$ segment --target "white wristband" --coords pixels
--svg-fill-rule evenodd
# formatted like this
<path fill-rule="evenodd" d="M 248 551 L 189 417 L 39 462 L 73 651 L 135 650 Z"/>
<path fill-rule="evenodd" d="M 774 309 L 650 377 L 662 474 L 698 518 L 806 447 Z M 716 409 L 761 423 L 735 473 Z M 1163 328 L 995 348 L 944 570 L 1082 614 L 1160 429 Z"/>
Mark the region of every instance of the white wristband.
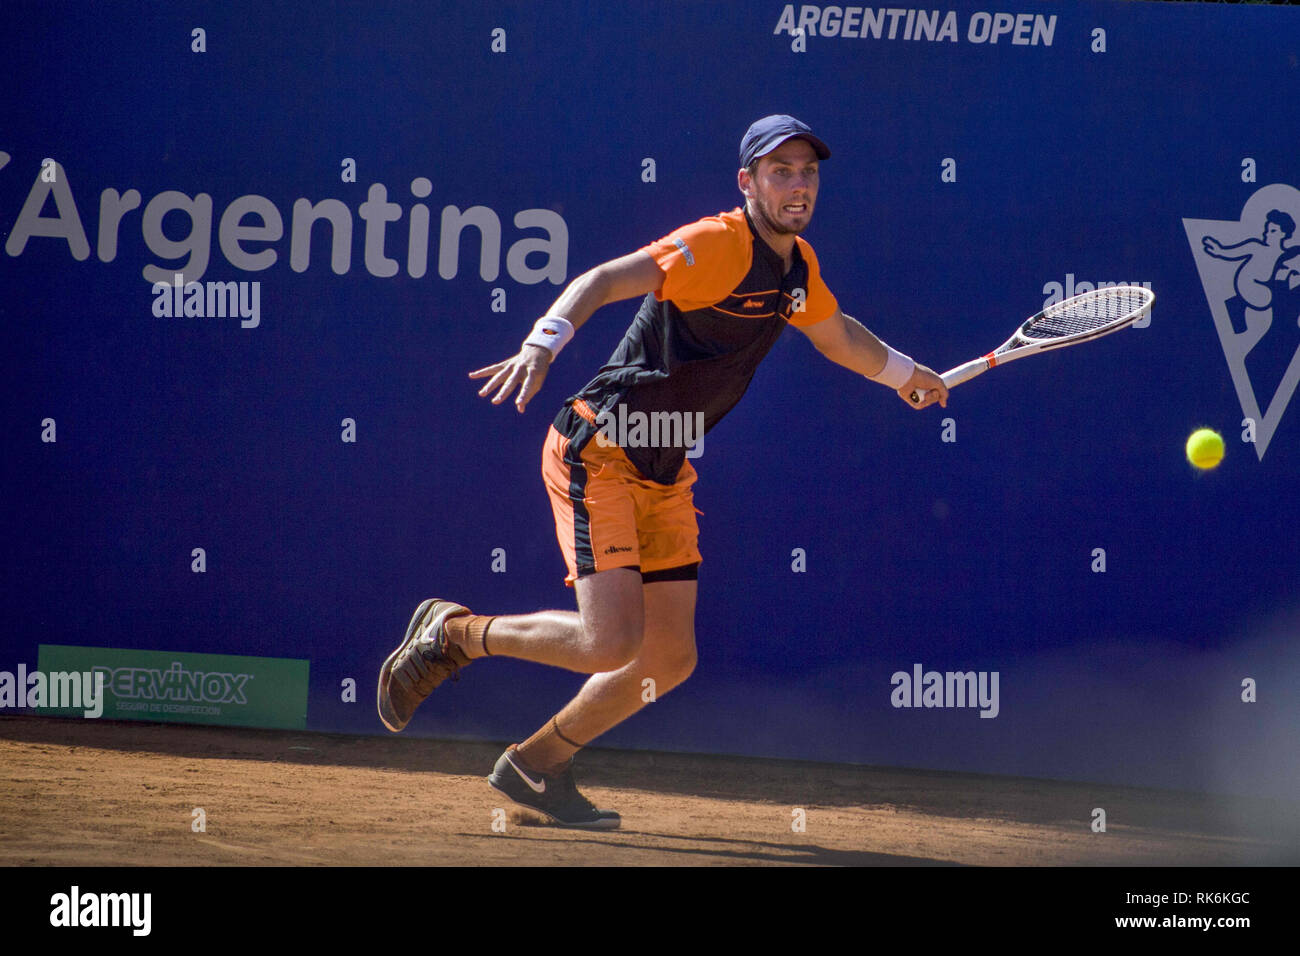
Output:
<path fill-rule="evenodd" d="M 553 315 L 547 315 L 538 320 L 529 336 L 524 340 L 523 345 L 536 345 L 546 348 L 554 359 L 575 334 L 574 326 L 564 317 Z"/>
<path fill-rule="evenodd" d="M 903 387 L 911 378 L 915 368 L 915 362 L 909 357 L 886 345 L 887 360 L 881 371 L 874 376 L 868 376 L 871 380 L 885 385 L 895 390 Z"/>

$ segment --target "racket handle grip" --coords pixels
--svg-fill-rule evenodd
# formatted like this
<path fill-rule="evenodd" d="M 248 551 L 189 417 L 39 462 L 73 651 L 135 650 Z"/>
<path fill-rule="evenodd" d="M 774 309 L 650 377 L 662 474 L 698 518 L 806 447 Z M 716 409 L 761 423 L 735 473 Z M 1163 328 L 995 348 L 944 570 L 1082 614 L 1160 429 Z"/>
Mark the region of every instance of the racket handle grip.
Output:
<path fill-rule="evenodd" d="M 950 389 L 956 385 L 967 381 L 983 373 L 994 365 L 989 355 L 972 361 L 945 372 L 941 377 L 946 387 Z M 920 404 L 929 394 L 928 390 L 922 393 L 917 390 L 913 390 L 909 397 L 913 404 Z"/>

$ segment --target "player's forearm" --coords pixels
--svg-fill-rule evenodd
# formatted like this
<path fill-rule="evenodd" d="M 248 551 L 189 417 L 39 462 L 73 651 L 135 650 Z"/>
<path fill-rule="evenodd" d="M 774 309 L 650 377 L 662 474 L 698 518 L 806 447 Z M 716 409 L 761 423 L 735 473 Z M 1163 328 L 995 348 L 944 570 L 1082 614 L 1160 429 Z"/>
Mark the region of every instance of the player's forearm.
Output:
<path fill-rule="evenodd" d="M 880 339 L 851 316 L 844 315 L 846 334 L 844 340 L 839 346 L 828 352 L 823 352 L 828 359 L 863 376 L 870 378 L 876 376 L 884 369 L 888 356 L 888 350 Z"/>
<path fill-rule="evenodd" d="M 609 277 L 602 271 L 602 267 L 598 267 L 583 274 L 571 282 L 549 310 L 548 314 L 565 317 L 578 330 L 599 308 L 615 300 L 610 297 L 612 292 L 612 283 Z"/>
<path fill-rule="evenodd" d="M 607 262 L 581 275 L 570 284 L 552 306 L 548 313 L 536 322 L 523 347 L 525 352 L 546 352 L 552 360 L 583 324 L 603 305 L 660 290 L 665 276 L 654 258 L 643 250 L 621 258 Z M 539 356 L 529 355 L 529 361 L 535 361 Z"/>
<path fill-rule="evenodd" d="M 602 306 L 615 302 L 643 296 L 660 288 L 665 276 L 653 258 L 643 250 L 605 263 L 581 275 L 570 284 L 552 306 L 550 314 L 563 316 L 577 329 L 583 324 Z"/>

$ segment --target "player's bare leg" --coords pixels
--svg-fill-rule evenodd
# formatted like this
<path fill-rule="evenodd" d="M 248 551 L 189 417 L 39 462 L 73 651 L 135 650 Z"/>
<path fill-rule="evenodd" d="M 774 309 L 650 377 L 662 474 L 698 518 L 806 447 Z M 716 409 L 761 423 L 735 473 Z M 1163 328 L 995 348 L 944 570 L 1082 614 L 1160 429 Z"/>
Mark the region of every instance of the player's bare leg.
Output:
<path fill-rule="evenodd" d="M 493 788 L 515 802 L 564 825 L 604 830 L 621 825 L 618 813 L 598 809 L 576 790 L 571 764 L 576 751 L 688 677 L 695 666 L 694 617 L 697 583 L 693 581 L 642 583 L 639 571 L 613 568 L 578 580 L 579 613 L 550 612 L 501 618 L 474 615 L 461 605 L 431 600 L 422 603 L 408 628 L 407 641 L 390 657 L 380 675 L 380 715 L 389 729 L 402 730 L 418 705 L 439 682 L 471 661 L 470 654 L 507 655 L 575 669 L 596 671 L 573 700 L 526 742 L 503 753 L 488 780 Z M 506 622 L 499 639 L 495 624 Z"/>
<path fill-rule="evenodd" d="M 566 765 L 576 751 L 687 679 L 694 669 L 696 661 L 694 618 L 698 581 L 662 581 L 642 586 L 644 609 L 644 635 L 635 657 L 617 669 L 593 674 L 573 700 L 517 749 L 527 766 L 550 773 Z M 604 572 L 583 580 L 596 580 L 610 572 Z"/>
<path fill-rule="evenodd" d="M 556 611 L 506 616 L 476 615 L 455 602 L 432 599 L 422 602 L 412 617 L 402 642 L 387 658 L 380 670 L 377 701 L 380 720 L 394 733 L 405 728 L 419 706 L 446 678 L 457 679 L 459 670 L 481 656 L 509 656 L 565 668 L 587 674 L 620 668 L 635 656 L 641 645 L 644 618 L 642 584 L 639 570 L 611 569 L 575 582 L 581 613 Z"/>
<path fill-rule="evenodd" d="M 697 585 L 696 581 L 660 582 L 643 586 L 644 636 L 636 656 L 618 669 L 593 675 L 571 703 L 520 746 L 509 748 L 499 759 L 487 782 L 496 790 L 517 803 L 563 825 L 595 829 L 617 828 L 622 822 L 617 812 L 599 809 L 577 791 L 571 766 L 573 754 L 589 741 L 641 709 L 646 703 L 687 679 L 694 667 L 696 659 L 693 622 Z M 597 580 L 610 572 L 603 572 L 591 577 Z"/>

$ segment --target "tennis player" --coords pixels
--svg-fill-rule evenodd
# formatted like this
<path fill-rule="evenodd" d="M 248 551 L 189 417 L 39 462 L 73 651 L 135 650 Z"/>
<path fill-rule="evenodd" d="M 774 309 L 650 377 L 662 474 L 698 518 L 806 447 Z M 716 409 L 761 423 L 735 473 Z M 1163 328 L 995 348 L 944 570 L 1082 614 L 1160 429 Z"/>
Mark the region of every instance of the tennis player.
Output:
<path fill-rule="evenodd" d="M 544 441 L 542 472 L 578 610 L 497 616 L 476 614 L 449 600 L 429 599 L 418 606 L 399 647 L 385 660 L 378 679 L 378 707 L 382 721 L 392 732 L 404 729 L 419 704 L 446 678 L 482 656 L 515 657 L 591 675 L 576 697 L 531 736 L 503 752 L 487 781 L 504 796 L 567 827 L 617 828 L 619 814 L 597 808 L 575 789 L 572 760 L 580 749 L 689 677 L 696 663 L 694 623 L 700 555 L 692 488 L 697 473 L 685 453 L 697 437 L 689 424 L 702 421 L 706 433 L 741 399 L 758 365 L 788 325 L 798 328 L 826 358 L 894 390 L 912 408 L 947 402 L 947 390 L 938 374 L 889 347 L 842 310 L 822 279 L 812 247 L 800 235 L 811 222 L 818 194 L 820 165 L 831 152 L 808 126 L 790 116 L 774 115 L 756 121 L 741 139 L 738 183 L 745 205 L 685 226 L 631 254 L 605 263 L 574 279 L 512 357 L 469 373 L 495 405 L 511 397 L 521 414 L 542 385 L 552 360 L 594 313 L 606 304 L 643 296 L 641 307 L 615 353 L 589 384 L 563 404 Z M 927 396 L 918 404 L 907 398 L 913 390 Z"/>

